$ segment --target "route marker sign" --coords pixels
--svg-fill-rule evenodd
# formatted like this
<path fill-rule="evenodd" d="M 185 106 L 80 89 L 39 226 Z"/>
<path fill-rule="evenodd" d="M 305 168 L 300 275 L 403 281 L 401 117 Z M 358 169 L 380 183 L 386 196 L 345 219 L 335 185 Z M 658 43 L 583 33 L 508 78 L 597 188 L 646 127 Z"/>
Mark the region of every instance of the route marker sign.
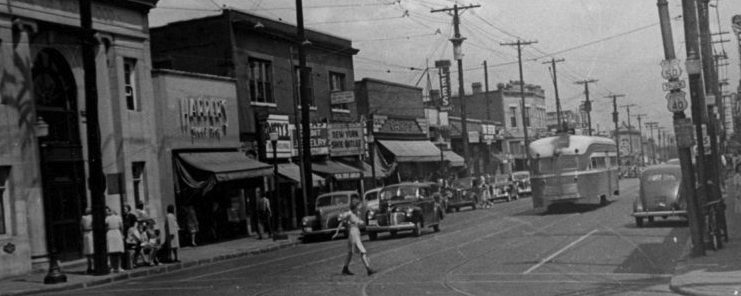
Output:
<path fill-rule="evenodd" d="M 684 80 L 675 80 L 671 81 L 665 82 L 662 85 L 662 89 L 665 91 L 670 91 L 682 89 L 686 87 L 686 84 Z"/>
<path fill-rule="evenodd" d="M 688 106 L 688 102 L 685 97 L 686 97 L 686 93 L 682 91 L 672 92 L 666 95 L 667 103 L 667 109 L 671 112 L 681 112 L 685 110 Z"/>
<path fill-rule="evenodd" d="M 673 79 L 677 79 L 681 76 L 682 72 L 680 61 L 676 59 L 672 59 L 670 60 L 663 60 L 660 64 L 662 69 L 661 72 L 663 78 L 669 80 Z"/>

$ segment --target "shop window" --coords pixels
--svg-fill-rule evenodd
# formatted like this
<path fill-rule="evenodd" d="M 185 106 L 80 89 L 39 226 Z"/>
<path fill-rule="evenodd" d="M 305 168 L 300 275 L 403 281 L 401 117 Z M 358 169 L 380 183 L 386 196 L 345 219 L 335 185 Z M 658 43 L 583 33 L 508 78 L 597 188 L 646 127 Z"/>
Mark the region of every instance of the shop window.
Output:
<path fill-rule="evenodd" d="M 512 128 L 517 127 L 517 108 L 515 107 L 510 107 L 510 124 Z"/>
<path fill-rule="evenodd" d="M 143 203 L 145 202 L 144 198 L 146 197 L 147 191 L 146 185 L 145 162 L 132 162 L 132 178 L 134 198 L 135 204 Z"/>
<path fill-rule="evenodd" d="M 313 82 L 312 69 L 308 67 L 305 68 L 308 72 L 310 80 L 308 81 L 307 86 L 309 90 L 309 106 L 316 107 L 314 96 L 313 86 Z M 301 80 L 300 69 L 297 65 L 294 69 L 295 73 L 296 81 L 295 90 L 298 95 L 299 101 L 298 105 L 300 109 L 301 103 L 301 94 L 300 90 L 302 82 Z"/>
<path fill-rule="evenodd" d="M 330 92 L 337 92 L 346 90 L 345 85 L 345 74 L 336 72 L 329 72 L 329 84 Z M 341 104 L 332 104 L 331 106 L 333 112 L 349 112 L 349 107 L 347 103 Z"/>
<path fill-rule="evenodd" d="M 137 71 L 136 67 L 137 63 L 137 60 L 132 58 L 124 58 L 124 87 L 127 109 L 136 111 L 140 110 L 138 94 L 137 93 Z"/>
<path fill-rule="evenodd" d="M 272 66 L 270 61 L 256 59 L 250 58 L 248 63 L 249 65 L 249 77 L 250 101 L 254 103 L 262 103 L 275 104 L 275 99 L 273 93 L 273 89 Z"/>
<path fill-rule="evenodd" d="M 9 198 L 7 193 L 7 179 L 10 171 L 10 167 L 4 166 L 0 166 L 0 235 L 4 235 L 7 234 L 8 223 L 9 213 L 7 212 L 9 208 Z"/>

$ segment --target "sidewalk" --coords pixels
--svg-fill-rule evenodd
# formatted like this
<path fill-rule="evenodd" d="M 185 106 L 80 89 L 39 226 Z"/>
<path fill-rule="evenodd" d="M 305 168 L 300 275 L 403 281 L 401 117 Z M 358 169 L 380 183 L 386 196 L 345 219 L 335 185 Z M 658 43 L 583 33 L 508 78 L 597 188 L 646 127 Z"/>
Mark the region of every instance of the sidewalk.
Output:
<path fill-rule="evenodd" d="M 741 295 L 741 213 L 734 213 L 735 197 L 735 192 L 729 191 L 734 189 L 729 179 L 727 196 L 725 200 L 727 205 L 726 213 L 729 236 L 729 243 L 724 243 L 723 248 L 717 251 L 707 250 L 705 256 L 694 258 L 689 257 L 689 242 L 682 258 L 678 264 L 670 283 L 670 289 L 674 292 L 686 295 Z"/>
<path fill-rule="evenodd" d="M 77 261 L 70 264 L 63 264 L 62 271 L 67 275 L 67 282 L 65 283 L 47 285 L 42 282 L 47 271 L 36 272 L 23 276 L 0 280 L 0 296 L 13 295 L 25 295 L 83 288 L 152 275 L 166 273 L 187 268 L 249 255 L 257 254 L 297 245 L 300 241 L 300 230 L 284 232 L 288 235 L 288 240 L 275 241 L 268 239 L 259 240 L 253 237 L 240 239 L 219 243 L 194 247 L 184 247 L 179 250 L 180 263 L 168 263 L 152 267 L 141 267 L 120 273 L 112 273 L 102 276 L 85 275 L 86 264 L 82 261 Z"/>

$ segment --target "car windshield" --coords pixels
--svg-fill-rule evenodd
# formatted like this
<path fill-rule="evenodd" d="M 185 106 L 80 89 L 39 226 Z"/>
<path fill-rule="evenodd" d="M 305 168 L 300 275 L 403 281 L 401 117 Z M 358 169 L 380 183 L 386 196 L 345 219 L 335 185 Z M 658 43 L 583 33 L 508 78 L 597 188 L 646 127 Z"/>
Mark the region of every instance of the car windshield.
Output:
<path fill-rule="evenodd" d="M 349 198 L 349 196 L 345 194 L 337 194 L 335 195 L 327 195 L 318 197 L 316 201 L 316 207 L 324 207 L 328 206 L 348 204 Z"/>
<path fill-rule="evenodd" d="M 453 182 L 453 186 L 456 187 L 467 188 L 465 189 L 472 187 L 473 179 L 471 178 L 459 178 L 461 179 L 457 179 Z"/>
<path fill-rule="evenodd" d="M 381 199 L 394 199 L 396 200 L 401 199 L 409 199 L 416 198 L 416 187 L 408 187 L 401 186 L 384 189 L 381 193 Z"/>
<path fill-rule="evenodd" d="M 677 176 L 673 175 L 674 174 L 660 173 L 655 173 L 646 177 L 646 181 L 649 182 L 667 182 L 678 181 Z"/>
<path fill-rule="evenodd" d="M 378 192 L 368 192 L 370 193 L 366 193 L 365 198 L 366 201 L 373 201 L 377 200 L 378 196 Z"/>

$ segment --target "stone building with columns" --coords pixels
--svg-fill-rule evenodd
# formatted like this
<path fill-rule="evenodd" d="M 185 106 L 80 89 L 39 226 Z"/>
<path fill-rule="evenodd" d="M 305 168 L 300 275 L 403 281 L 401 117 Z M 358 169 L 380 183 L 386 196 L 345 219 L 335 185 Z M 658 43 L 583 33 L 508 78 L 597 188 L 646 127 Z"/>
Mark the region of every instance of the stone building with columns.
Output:
<path fill-rule="evenodd" d="M 85 92 L 80 41 L 78 35 L 80 28 L 79 1 L 43 0 L 0 0 L 0 278 L 26 273 L 33 269 L 46 267 L 50 250 L 55 250 L 61 261 L 81 258 L 81 240 L 80 217 L 91 202 L 88 188 Z M 114 1 L 92 0 L 93 29 L 97 32 L 96 63 L 103 168 L 106 178 L 105 205 L 120 213 L 123 204 L 143 202 L 155 220 L 163 214 L 158 199 L 153 198 L 159 190 L 154 123 L 154 111 L 149 39 L 148 14 L 158 0 L 122 0 Z"/>

